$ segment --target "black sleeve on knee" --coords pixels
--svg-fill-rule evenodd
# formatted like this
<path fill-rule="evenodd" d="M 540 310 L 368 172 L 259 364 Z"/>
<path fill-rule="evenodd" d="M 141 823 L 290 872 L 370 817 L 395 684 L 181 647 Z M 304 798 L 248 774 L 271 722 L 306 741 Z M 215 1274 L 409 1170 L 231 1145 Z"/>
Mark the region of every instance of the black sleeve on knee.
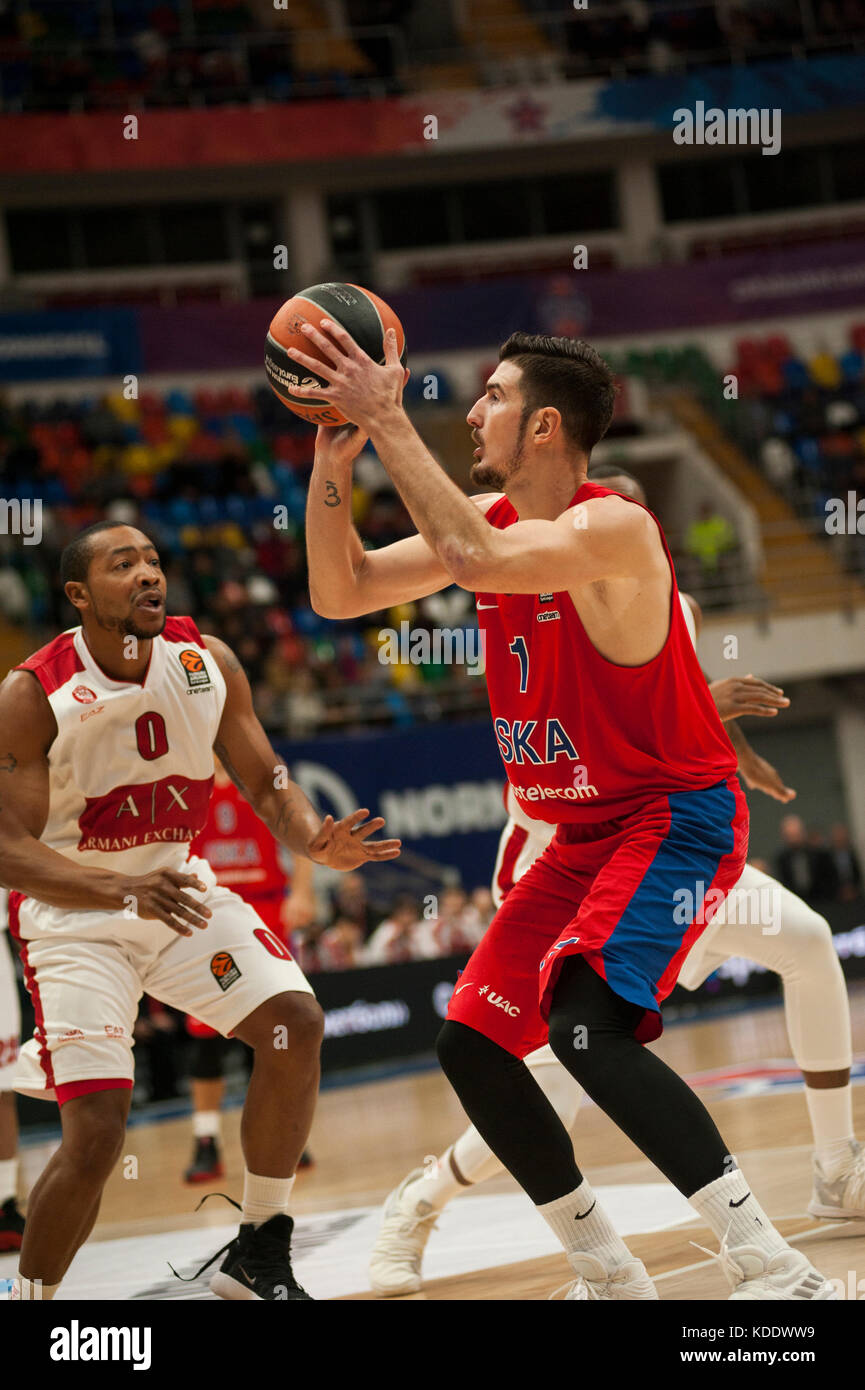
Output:
<path fill-rule="evenodd" d="M 581 955 L 564 960 L 554 992 L 549 1018 L 549 1044 L 557 1058 L 580 1080 L 598 1056 L 591 1042 L 605 1039 L 642 1048 L 633 1035 L 644 1014 L 643 1008 L 620 997 L 592 968 Z"/>
<path fill-rule="evenodd" d="M 484 1035 L 469 1026 L 447 1019 L 439 1032 L 437 1040 L 437 1057 L 444 1072 L 457 1090 L 461 1081 L 477 1076 L 478 1067 L 483 1071 L 491 1067 L 499 1071 L 510 1061 L 518 1064 L 518 1060 Z"/>
<path fill-rule="evenodd" d="M 195 1038 L 190 1063 L 190 1076 L 197 1080 L 209 1080 L 222 1078 L 226 1043 L 224 1038 L 218 1036 L 210 1038 Z"/>

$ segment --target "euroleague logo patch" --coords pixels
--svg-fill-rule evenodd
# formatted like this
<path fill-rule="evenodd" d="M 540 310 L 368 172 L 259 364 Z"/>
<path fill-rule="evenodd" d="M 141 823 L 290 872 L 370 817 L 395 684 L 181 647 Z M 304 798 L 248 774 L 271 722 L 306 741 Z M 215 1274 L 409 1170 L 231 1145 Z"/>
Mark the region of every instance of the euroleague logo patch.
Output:
<path fill-rule="evenodd" d="M 201 653 L 194 649 L 188 648 L 179 653 L 179 659 L 184 670 L 190 687 L 197 687 L 210 685 L 211 679 Z"/>
<path fill-rule="evenodd" d="M 79 685 L 73 689 L 72 695 L 75 700 L 81 703 L 91 703 L 96 701 L 97 697 L 95 693 L 89 688 L 83 685 Z"/>
<path fill-rule="evenodd" d="M 242 975 L 230 952 L 219 952 L 212 957 L 210 964 L 211 972 L 222 990 L 225 991 Z"/>

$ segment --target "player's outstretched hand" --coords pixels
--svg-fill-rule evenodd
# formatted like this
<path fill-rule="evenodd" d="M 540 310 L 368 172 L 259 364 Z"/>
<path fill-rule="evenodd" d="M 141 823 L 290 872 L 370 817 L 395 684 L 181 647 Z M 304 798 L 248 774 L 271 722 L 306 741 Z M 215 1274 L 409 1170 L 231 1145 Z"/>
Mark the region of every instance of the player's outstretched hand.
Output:
<path fill-rule="evenodd" d="M 338 870 L 346 871 L 354 869 L 367 862 L 393 859 L 400 853 L 401 841 L 396 839 L 373 841 L 368 840 L 369 835 L 382 828 L 385 822 L 382 817 L 366 820 L 370 812 L 365 807 L 338 821 L 328 814 L 323 822 L 318 833 L 308 846 L 307 852 L 310 859 Z"/>
<path fill-rule="evenodd" d="M 771 718 L 791 704 L 782 689 L 750 674 L 745 677 L 732 677 L 712 682 L 709 689 L 723 722 L 745 715 L 756 715 Z"/>
<path fill-rule="evenodd" d="M 183 936 L 193 936 L 192 926 L 203 930 L 212 914 L 210 909 L 182 890 L 190 887 L 204 893 L 208 887 L 196 876 L 168 869 L 160 869 L 145 875 L 128 878 L 124 883 L 123 908 L 130 916 L 161 921 Z"/>
<path fill-rule="evenodd" d="M 749 748 L 747 753 L 740 754 L 739 770 L 749 789 L 757 789 L 782 803 L 787 803 L 796 797 L 796 791 L 785 785 L 780 775 L 773 765 Z"/>

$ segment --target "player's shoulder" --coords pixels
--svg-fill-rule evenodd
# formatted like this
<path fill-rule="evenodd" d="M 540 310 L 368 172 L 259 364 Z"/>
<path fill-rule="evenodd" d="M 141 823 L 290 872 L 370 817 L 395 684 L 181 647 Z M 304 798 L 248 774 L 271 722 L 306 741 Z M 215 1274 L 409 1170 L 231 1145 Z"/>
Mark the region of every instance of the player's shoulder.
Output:
<path fill-rule="evenodd" d="M 79 629 L 75 628 L 63 632 L 21 662 L 16 665 L 10 677 L 16 672 L 28 672 L 36 677 L 46 694 L 50 695 L 67 683 L 76 674 L 86 668 L 76 648 L 74 639 Z"/>
<path fill-rule="evenodd" d="M 620 532 L 624 530 L 634 535 L 657 530 L 657 525 L 651 512 L 640 503 L 619 493 L 597 488 L 573 501 L 558 518 L 559 522 L 570 523 L 578 529 L 589 529 L 589 525 L 597 525 Z"/>

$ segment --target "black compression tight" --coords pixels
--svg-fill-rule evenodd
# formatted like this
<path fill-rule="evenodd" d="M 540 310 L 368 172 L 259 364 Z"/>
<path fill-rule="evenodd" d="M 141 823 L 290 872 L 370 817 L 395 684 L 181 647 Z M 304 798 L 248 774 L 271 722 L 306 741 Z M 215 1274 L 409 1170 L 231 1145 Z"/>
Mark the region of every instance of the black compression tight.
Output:
<path fill-rule="evenodd" d="M 556 1055 L 596 1103 L 686 1197 L 724 1174 L 731 1166 L 728 1149 L 704 1106 L 685 1081 L 633 1037 L 643 1009 L 620 998 L 580 956 L 564 961 L 551 1005 L 549 1042 Z M 530 1072 L 519 1059 L 468 1026 L 447 1021 L 438 1037 L 440 1063 L 480 1135 L 538 1206 L 570 1193 L 581 1181 L 569 1134 Z"/>

